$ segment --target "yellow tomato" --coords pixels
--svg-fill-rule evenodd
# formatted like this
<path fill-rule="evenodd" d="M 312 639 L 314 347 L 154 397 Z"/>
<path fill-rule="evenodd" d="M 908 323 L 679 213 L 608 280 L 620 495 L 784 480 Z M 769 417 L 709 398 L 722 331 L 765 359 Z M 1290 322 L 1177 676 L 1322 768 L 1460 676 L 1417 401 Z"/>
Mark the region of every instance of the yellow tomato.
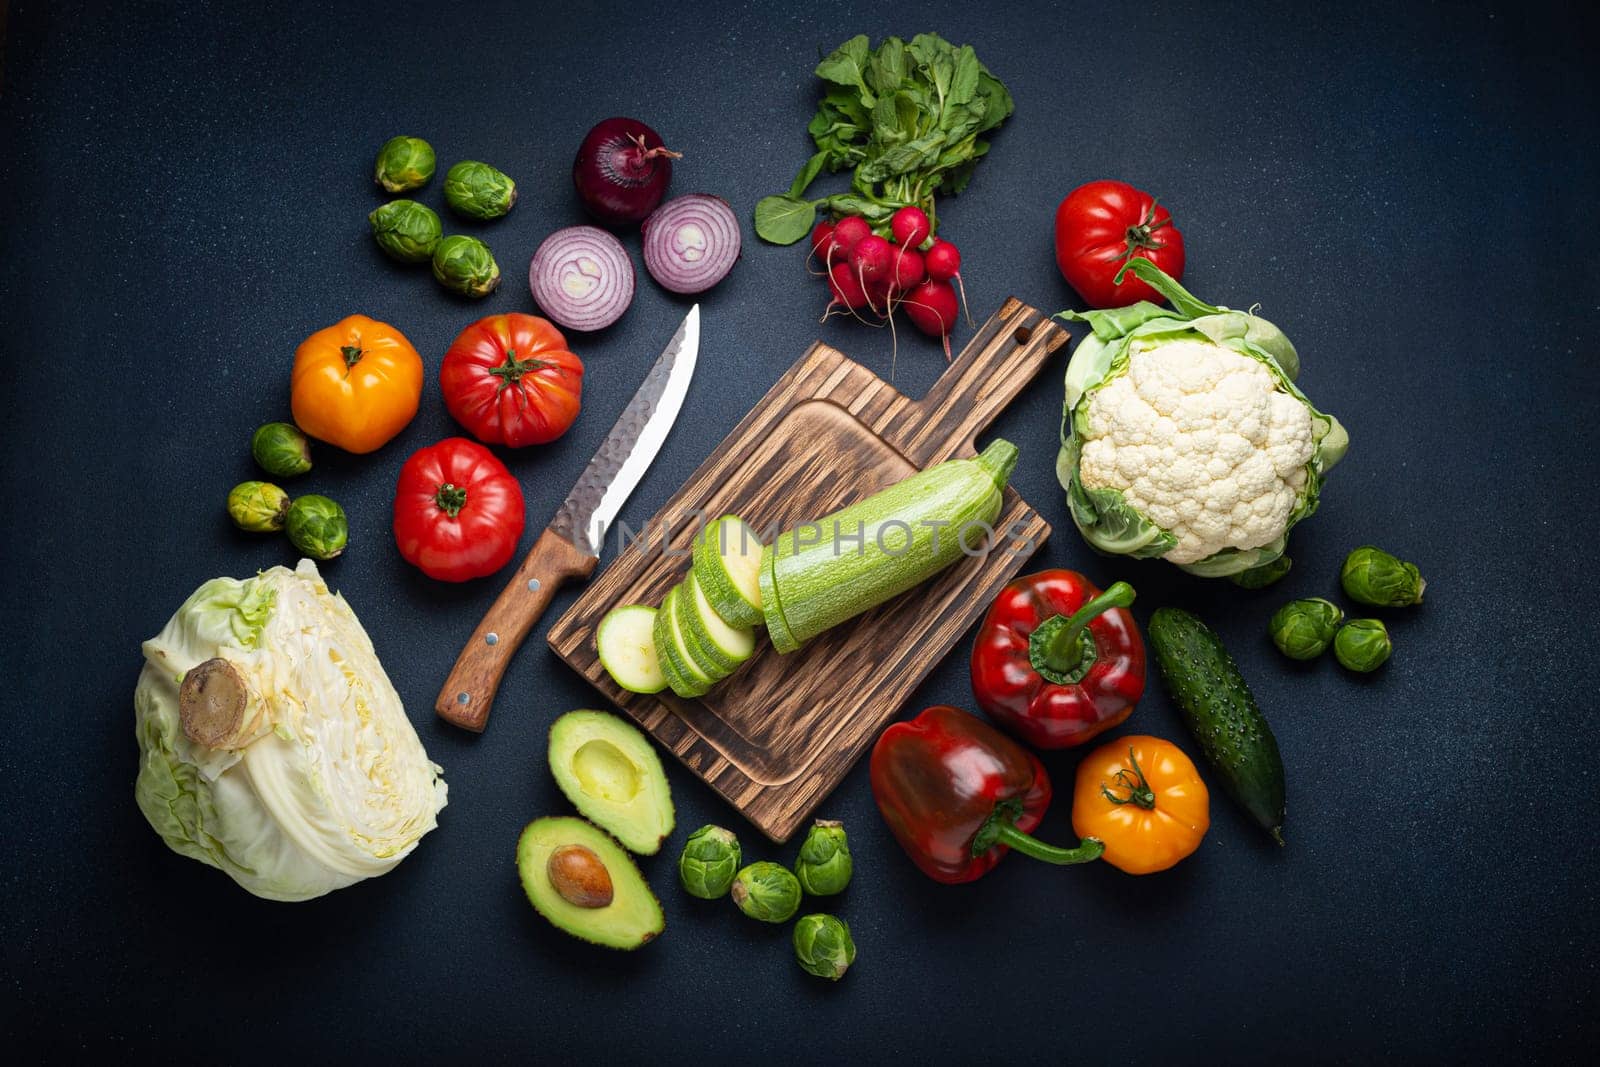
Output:
<path fill-rule="evenodd" d="M 418 412 L 423 376 L 422 359 L 406 338 L 396 328 L 361 315 L 351 315 L 335 325 L 312 334 L 296 350 L 291 383 L 291 408 L 295 422 L 306 434 L 354 453 L 373 452 L 398 434 Z"/>
<path fill-rule="evenodd" d="M 1072 817 L 1073 828 L 1080 837 L 1096 837 L 1106 845 L 1102 859 L 1128 873 L 1139 875 L 1168 869 L 1195 851 L 1209 828 L 1209 794 L 1192 761 L 1173 743 L 1150 736 L 1122 737 L 1094 750 L 1083 759 L 1077 771 Z"/>

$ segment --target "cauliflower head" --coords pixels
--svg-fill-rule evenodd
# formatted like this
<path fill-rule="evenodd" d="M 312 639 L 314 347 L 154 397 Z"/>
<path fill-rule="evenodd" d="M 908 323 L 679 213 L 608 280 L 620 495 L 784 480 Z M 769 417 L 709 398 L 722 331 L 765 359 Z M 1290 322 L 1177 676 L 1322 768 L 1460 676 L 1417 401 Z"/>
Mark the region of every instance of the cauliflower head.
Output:
<path fill-rule="evenodd" d="M 1125 502 L 1177 539 L 1162 557 L 1177 564 L 1192 564 L 1225 549 L 1258 549 L 1282 537 L 1305 489 L 1315 448 L 1311 411 L 1304 403 L 1277 388 L 1276 378 L 1261 362 L 1209 341 L 1185 340 L 1133 346 L 1127 371 L 1090 395 L 1079 472 L 1084 488 L 1120 490 Z"/>

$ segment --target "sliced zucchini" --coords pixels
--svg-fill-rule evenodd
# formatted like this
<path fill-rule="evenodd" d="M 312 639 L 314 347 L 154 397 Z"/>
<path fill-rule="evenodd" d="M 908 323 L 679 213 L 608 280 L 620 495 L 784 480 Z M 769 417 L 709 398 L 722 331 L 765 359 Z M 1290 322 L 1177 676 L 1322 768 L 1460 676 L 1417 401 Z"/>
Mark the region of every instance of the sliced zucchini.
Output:
<path fill-rule="evenodd" d="M 679 623 L 693 653 L 704 662 L 730 674 L 753 654 L 755 644 L 753 630 L 747 627 L 731 627 L 713 607 L 695 576 L 692 572 L 679 587 Z"/>
<path fill-rule="evenodd" d="M 773 549 L 769 546 L 763 550 L 760 574 L 759 578 L 765 624 L 769 638 L 780 655 L 797 651 L 801 644 L 795 639 L 784 618 L 776 591 L 775 576 L 775 563 Z"/>
<path fill-rule="evenodd" d="M 660 692 L 667 684 L 656 650 L 653 634 L 657 611 L 645 605 L 630 604 L 618 607 L 607 613 L 597 628 L 596 645 L 599 660 L 614 682 L 624 689 L 634 693 L 651 694 Z"/>
<path fill-rule="evenodd" d="M 676 598 L 670 593 L 657 613 L 652 635 L 664 676 L 668 684 L 678 696 L 687 698 L 700 696 L 708 692 L 714 681 L 689 659 L 684 651 L 671 608 Z"/>
<path fill-rule="evenodd" d="M 736 515 L 725 515 L 707 526 L 693 551 L 692 573 L 699 583 L 704 595 L 719 616 L 732 627 L 752 627 L 763 623 L 760 576 L 763 545 L 756 531 Z"/>

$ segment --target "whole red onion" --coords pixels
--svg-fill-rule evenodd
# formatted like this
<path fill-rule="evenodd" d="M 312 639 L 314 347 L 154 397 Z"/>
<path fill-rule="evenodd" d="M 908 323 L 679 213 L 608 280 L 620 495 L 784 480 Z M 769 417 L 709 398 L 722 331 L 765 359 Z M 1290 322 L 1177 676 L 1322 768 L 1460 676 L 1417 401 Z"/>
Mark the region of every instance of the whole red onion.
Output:
<path fill-rule="evenodd" d="M 579 148 L 573 167 L 574 184 L 586 209 L 592 217 L 606 225 L 620 225 L 642 221 L 659 205 L 671 180 L 672 160 L 682 155 L 666 149 L 661 138 L 652 128 L 634 119 L 615 117 L 600 122 L 589 131 Z"/>

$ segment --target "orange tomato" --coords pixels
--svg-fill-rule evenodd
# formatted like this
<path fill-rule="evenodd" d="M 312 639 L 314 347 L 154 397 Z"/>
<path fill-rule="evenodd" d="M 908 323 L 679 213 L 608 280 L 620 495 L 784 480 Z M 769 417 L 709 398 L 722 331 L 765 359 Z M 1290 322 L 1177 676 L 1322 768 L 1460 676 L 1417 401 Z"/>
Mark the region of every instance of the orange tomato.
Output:
<path fill-rule="evenodd" d="M 1141 875 L 1168 869 L 1195 851 L 1209 828 L 1209 794 L 1193 762 L 1173 743 L 1150 736 L 1130 736 L 1117 739 L 1094 750 L 1078 766 L 1071 823 L 1079 837 L 1096 837 L 1105 843 L 1104 860 L 1129 874 Z"/>
<path fill-rule="evenodd" d="M 394 327 L 361 315 L 351 315 L 335 325 L 312 334 L 296 350 L 291 382 L 291 408 L 295 422 L 306 434 L 356 454 L 370 453 L 385 444 L 409 423 L 419 408 L 423 374 L 422 360 L 408 340 Z"/>

